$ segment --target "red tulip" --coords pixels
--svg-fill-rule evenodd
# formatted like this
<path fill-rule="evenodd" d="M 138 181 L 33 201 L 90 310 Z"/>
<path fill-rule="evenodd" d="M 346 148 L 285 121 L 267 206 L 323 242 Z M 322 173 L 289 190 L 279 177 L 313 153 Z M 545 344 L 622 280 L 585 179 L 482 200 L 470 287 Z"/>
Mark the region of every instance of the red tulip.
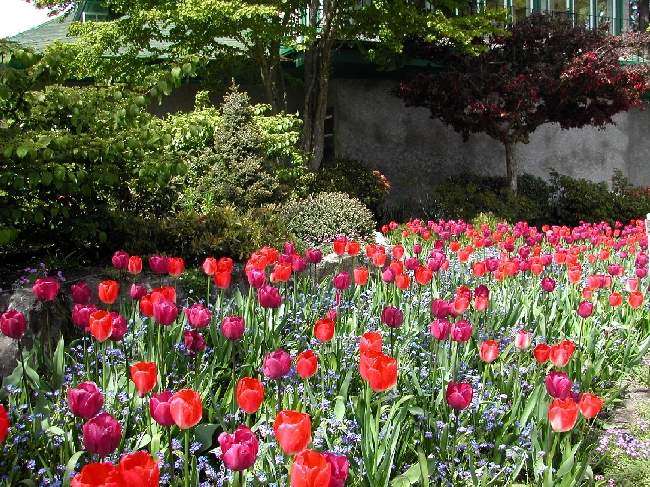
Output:
<path fill-rule="evenodd" d="M 471 337 L 473 331 L 473 327 L 471 323 L 467 320 L 459 320 L 459 321 L 452 323 L 450 334 L 452 340 L 458 342 L 464 342 L 468 341 Z"/>
<path fill-rule="evenodd" d="M 241 425 L 231 434 L 223 432 L 219 435 L 218 440 L 221 450 L 221 458 L 227 468 L 234 471 L 241 471 L 249 468 L 254 465 L 258 454 L 259 442 L 256 436 L 251 429 L 244 425 Z"/>
<path fill-rule="evenodd" d="M 316 321 L 313 332 L 315 337 L 322 342 L 326 342 L 330 341 L 333 337 L 335 332 L 335 324 L 333 320 L 328 318 L 323 318 Z"/>
<path fill-rule="evenodd" d="M 92 291 L 86 282 L 82 281 L 71 285 L 71 294 L 74 304 L 88 304 L 92 296 Z"/>
<path fill-rule="evenodd" d="M 333 250 L 337 255 L 341 256 L 345 253 L 345 249 L 347 244 L 347 238 L 343 236 L 338 236 L 333 242 Z"/>
<path fill-rule="evenodd" d="M 229 340 L 234 341 L 240 340 L 243 336 L 245 331 L 245 323 L 243 317 L 233 315 L 224 317 L 221 326 L 221 330 L 222 334 L 225 338 Z"/>
<path fill-rule="evenodd" d="M 96 454 L 101 457 L 105 457 L 114 451 L 120 443 L 122 432 L 120 424 L 109 414 L 105 412 L 99 414 L 86 422 L 82 427 L 83 437 L 83 442 L 85 450 L 92 454 Z"/>
<path fill-rule="evenodd" d="M 46 277 L 37 279 L 32 287 L 32 290 L 37 299 L 44 301 L 53 301 L 57 295 L 59 291 L 60 287 L 60 283 L 56 278 L 52 277 Z"/>
<path fill-rule="evenodd" d="M 292 268 L 291 264 L 277 263 L 270 274 L 270 278 L 271 282 L 287 282 L 291 278 L 292 272 Z"/>
<path fill-rule="evenodd" d="M 401 310 L 395 307 L 391 306 L 386 306 L 383 310 L 381 314 L 381 322 L 392 328 L 397 328 L 401 326 L 403 322 L 404 316 Z"/>
<path fill-rule="evenodd" d="M 570 397 L 566 399 L 554 399 L 549 407 L 547 416 L 552 428 L 556 432 L 564 432 L 569 431 L 574 427 L 578 417 L 578 406 L 573 399 Z"/>
<path fill-rule="evenodd" d="M 277 415 L 274 424 L 274 431 L 276 440 L 285 454 L 289 455 L 293 455 L 306 449 L 311 441 L 311 420 L 309 415 L 295 411 L 289 410 L 282 410 Z"/>
<path fill-rule="evenodd" d="M 610 294 L 608 298 L 609 304 L 613 307 L 615 307 L 621 305 L 623 301 L 623 296 L 619 293 L 614 291 Z"/>
<path fill-rule="evenodd" d="M 161 300 L 154 302 L 152 308 L 152 313 L 154 318 L 156 322 L 164 326 L 169 326 L 175 321 L 178 316 L 178 309 L 175 303 L 169 300 L 165 299 L 161 299 Z"/>
<path fill-rule="evenodd" d="M 604 405 L 604 401 L 599 397 L 593 394 L 589 393 L 584 393 L 580 395 L 579 404 L 579 408 L 582 414 L 585 418 L 590 419 L 596 416 L 600 411 Z"/>
<path fill-rule="evenodd" d="M 482 342 L 480 346 L 479 353 L 481 360 L 487 363 L 491 363 L 497 359 L 499 355 L 499 343 L 494 340 L 487 340 Z"/>
<path fill-rule="evenodd" d="M 557 367 L 562 367 L 566 366 L 575 350 L 575 344 L 569 340 L 565 340 L 560 343 L 550 347 L 549 358 L 553 364 Z"/>
<path fill-rule="evenodd" d="M 146 295 L 142 296 L 139 302 L 139 307 L 140 313 L 144 316 L 149 317 L 153 317 L 153 302 L 150 293 Z"/>
<path fill-rule="evenodd" d="M 232 275 L 231 271 L 216 271 L 213 277 L 213 280 L 218 289 L 226 289 L 231 285 Z"/>
<path fill-rule="evenodd" d="M 312 376 L 317 372 L 318 366 L 318 359 L 314 352 L 310 350 L 306 350 L 298 355 L 296 359 L 296 369 L 298 374 L 302 379 L 306 379 Z"/>
<path fill-rule="evenodd" d="M 290 470 L 290 487 L 329 487 L 331 479 L 331 467 L 325 456 L 318 452 L 311 450 L 304 450 L 296 456 Z"/>
<path fill-rule="evenodd" d="M 360 245 L 358 242 L 354 241 L 350 241 L 347 243 L 346 250 L 347 254 L 351 256 L 355 256 L 359 254 L 360 252 Z"/>
<path fill-rule="evenodd" d="M 195 391 L 191 389 L 182 389 L 173 395 L 170 401 L 170 413 L 176 425 L 181 429 L 188 429 L 199 423 L 202 417 L 202 403 L 200 395 Z"/>
<path fill-rule="evenodd" d="M 1 403 L 0 405 L 0 444 L 2 444 L 7 438 L 10 425 L 9 417 L 7 411 Z"/>
<path fill-rule="evenodd" d="M 81 471 L 71 479 L 70 487 L 125 487 L 118 470 L 113 464 L 106 462 L 101 463 L 90 463 L 82 467 Z"/>
<path fill-rule="evenodd" d="M 184 272 L 185 268 L 185 262 L 183 258 L 179 257 L 171 257 L 167 259 L 168 272 L 170 276 L 176 277 L 180 276 Z"/>
<path fill-rule="evenodd" d="M 422 286 L 427 285 L 430 283 L 433 277 L 433 271 L 427 267 L 421 265 L 416 268 L 415 273 L 415 278 L 417 283 Z"/>
<path fill-rule="evenodd" d="M 113 319 L 109 312 L 101 309 L 90 314 L 88 324 L 91 335 L 100 343 L 106 341 L 112 335 L 112 323 Z"/>
<path fill-rule="evenodd" d="M 642 293 L 638 291 L 632 291 L 628 296 L 628 303 L 631 307 L 635 309 L 640 307 L 643 303 L 644 297 Z"/>
<path fill-rule="evenodd" d="M 355 285 L 359 286 L 363 286 L 367 284 L 369 277 L 369 272 L 368 268 L 364 267 L 356 267 L 353 271 L 354 281 Z"/>
<path fill-rule="evenodd" d="M 471 403 L 473 395 L 473 389 L 470 383 L 462 383 L 450 382 L 447 387 L 446 394 L 446 399 L 449 406 L 458 411 L 467 408 Z"/>
<path fill-rule="evenodd" d="M 73 388 L 69 388 L 66 393 L 68 407 L 73 415 L 86 419 L 90 419 L 96 415 L 102 409 L 104 402 L 104 398 L 98 386 L 93 382 L 87 381 L 80 384 Z"/>
<path fill-rule="evenodd" d="M 141 273 L 143 266 L 142 258 L 138 256 L 131 256 L 128 261 L 127 268 L 128 272 L 133 275 L 136 275 Z"/>
<path fill-rule="evenodd" d="M 330 464 L 331 470 L 331 479 L 328 487 L 344 487 L 349 471 L 349 461 L 345 455 L 339 455 L 327 452 L 323 454 L 326 460 Z"/>
<path fill-rule="evenodd" d="M 291 366 L 291 357 L 286 351 L 279 349 L 266 355 L 263 362 L 263 372 L 266 377 L 272 379 L 279 379 L 285 376 L 289 373 Z"/>
<path fill-rule="evenodd" d="M 370 331 L 363 334 L 360 340 L 359 349 L 361 354 L 369 352 L 382 352 L 382 335 L 378 332 Z"/>
<path fill-rule="evenodd" d="M 396 359 L 378 352 L 370 352 L 366 353 L 362 353 L 360 359 L 360 374 L 368 383 L 373 391 L 378 392 L 383 392 L 395 386 L 397 382 L 397 378 L 398 368 Z"/>
<path fill-rule="evenodd" d="M 154 421 L 162 426 L 171 426 L 175 424 L 170 411 L 170 401 L 173 395 L 171 391 L 163 391 L 163 392 L 151 394 L 149 405 L 150 414 Z"/>
<path fill-rule="evenodd" d="M 236 397 L 237 403 L 240 409 L 249 414 L 255 413 L 261 405 L 264 399 L 264 388 L 261 382 L 257 379 L 249 377 L 244 377 L 238 381 L 236 389 Z"/>
<path fill-rule="evenodd" d="M 184 345 L 186 349 L 190 354 L 195 354 L 204 351 L 206 347 L 206 343 L 205 339 L 202 334 L 195 330 L 186 330 L 183 335 Z"/>
<path fill-rule="evenodd" d="M 153 362 L 137 362 L 130 366 L 130 376 L 135 385 L 140 397 L 142 397 L 151 391 L 155 386 L 157 382 L 157 365 Z"/>
<path fill-rule="evenodd" d="M 533 353 L 536 361 L 541 364 L 549 360 L 551 348 L 548 344 L 543 343 L 539 344 L 534 348 Z"/>
<path fill-rule="evenodd" d="M 98 296 L 101 301 L 106 304 L 112 304 L 116 301 L 119 294 L 119 290 L 120 288 L 119 283 L 113 280 L 106 280 L 99 283 L 98 288 Z"/>
<path fill-rule="evenodd" d="M 15 310 L 11 309 L 0 315 L 0 332 L 6 336 L 13 339 L 18 340 L 22 338 L 26 330 L 27 326 L 26 320 L 24 314 Z"/>
<path fill-rule="evenodd" d="M 202 265 L 203 272 L 208 276 L 212 276 L 216 273 L 217 269 L 217 260 L 213 257 L 207 257 L 204 261 Z"/>
<path fill-rule="evenodd" d="M 154 304 L 159 301 L 166 300 L 176 304 L 176 289 L 172 286 L 164 286 L 157 288 L 153 289 L 151 293 L 151 300 Z"/>
<path fill-rule="evenodd" d="M 552 371 L 546 376 L 545 381 L 546 389 L 550 396 L 561 399 L 565 399 L 571 394 L 572 383 L 565 372 Z"/>
<path fill-rule="evenodd" d="M 141 487 L 158 487 L 160 474 L 158 463 L 147 451 L 139 451 L 124 455 L 120 460 L 118 468 L 124 486 Z"/>

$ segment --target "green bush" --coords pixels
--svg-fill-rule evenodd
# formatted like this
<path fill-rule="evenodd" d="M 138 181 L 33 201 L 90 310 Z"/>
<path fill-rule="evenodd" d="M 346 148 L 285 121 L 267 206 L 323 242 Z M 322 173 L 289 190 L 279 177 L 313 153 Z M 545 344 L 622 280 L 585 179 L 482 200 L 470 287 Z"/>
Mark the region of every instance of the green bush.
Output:
<path fill-rule="evenodd" d="M 313 192 L 343 192 L 360 200 L 377 215 L 390 190 L 390 183 L 386 177 L 378 171 L 371 170 L 358 161 L 346 160 L 332 160 L 324 163 L 317 173 Z"/>
<path fill-rule="evenodd" d="M 244 211 L 231 207 L 214 207 L 207 215 L 189 211 L 158 219 L 138 217 L 123 219 L 116 237 L 122 242 L 124 250 L 136 254 L 163 253 L 169 255 L 180 255 L 192 262 L 199 262 L 208 255 L 221 256 L 226 255 L 238 259 L 246 259 L 252 252 L 265 245 L 278 245 L 292 237 L 281 222 L 274 208 L 269 207 Z"/>
<path fill-rule="evenodd" d="M 434 218 L 460 218 L 470 221 L 481 213 L 491 213 L 495 218 L 513 222 L 523 220 L 535 225 L 550 224 L 577 225 L 582 221 L 595 222 L 604 221 L 612 223 L 618 220 L 624 222 L 637 218 L 643 218 L 650 210 L 650 193 L 642 189 L 632 187 L 620 173 L 614 174 L 611 190 L 605 182 L 598 183 L 582 179 L 576 179 L 552 171 L 548 182 L 530 175 L 519 176 L 519 192 L 516 196 L 504 188 L 505 179 L 501 178 L 466 175 L 457 176 L 433 187 L 431 191 L 431 202 L 426 206 L 423 216 Z"/>
<path fill-rule="evenodd" d="M 264 108 L 251 106 L 248 95 L 233 88 L 226 96 L 218 114 L 212 109 L 208 108 L 173 121 L 174 140 L 183 148 L 188 149 L 188 142 L 204 144 L 207 138 L 212 137 L 212 143 L 201 150 L 190 152 L 189 167 L 186 178 L 185 189 L 179 200 L 179 206 L 185 209 L 200 212 L 207 212 L 217 206 L 232 205 L 241 209 L 256 208 L 265 204 L 280 203 L 295 194 L 303 194 L 309 177 L 306 165 L 296 148 L 299 136 L 299 120 L 294 116 L 281 115 L 268 117 L 260 115 Z M 189 130 L 179 130 L 179 124 Z"/>
<path fill-rule="evenodd" d="M 369 237 L 376 225 L 371 212 L 363 203 L 345 193 L 335 192 L 324 192 L 301 199 L 294 199 L 283 205 L 281 212 L 285 220 L 288 231 L 304 244 L 310 246 L 332 241 L 338 234 L 344 234 L 351 237 L 360 238 Z"/>

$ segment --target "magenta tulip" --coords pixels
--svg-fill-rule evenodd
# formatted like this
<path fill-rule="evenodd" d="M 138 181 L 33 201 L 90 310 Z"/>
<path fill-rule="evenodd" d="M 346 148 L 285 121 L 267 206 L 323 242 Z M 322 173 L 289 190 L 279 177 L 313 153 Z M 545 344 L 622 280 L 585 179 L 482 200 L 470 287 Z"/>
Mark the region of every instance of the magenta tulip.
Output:
<path fill-rule="evenodd" d="M 560 399 L 566 399 L 571 392 L 572 387 L 572 383 L 565 372 L 553 371 L 546 376 L 545 381 L 546 389 L 550 396 Z"/>
<path fill-rule="evenodd" d="M 197 331 L 193 330 L 189 330 L 184 332 L 183 336 L 185 348 L 192 354 L 204 351 L 206 347 L 205 339 L 202 334 Z"/>
<path fill-rule="evenodd" d="M 259 289 L 265 284 L 266 280 L 266 275 L 263 271 L 253 268 L 248 270 L 246 274 L 249 284 L 252 288 Z"/>
<path fill-rule="evenodd" d="M 129 261 L 129 254 L 121 250 L 117 250 L 113 255 L 111 261 L 114 268 L 119 270 L 123 270 L 127 269 Z"/>
<path fill-rule="evenodd" d="M 168 271 L 168 262 L 166 257 L 158 255 L 154 255 L 149 257 L 149 266 L 152 271 L 157 274 L 166 274 Z"/>
<path fill-rule="evenodd" d="M 541 286 L 544 291 L 548 293 L 553 292 L 556 286 L 556 281 L 549 277 L 546 277 L 541 280 Z"/>
<path fill-rule="evenodd" d="M 429 331 L 431 335 L 435 338 L 440 341 L 445 340 L 449 337 L 451 328 L 451 324 L 448 320 L 444 319 L 435 319 L 429 326 Z"/>
<path fill-rule="evenodd" d="M 591 316 L 593 312 L 594 307 L 592 302 L 587 301 L 583 301 L 579 304 L 578 309 L 578 315 L 583 318 L 587 318 Z"/>
<path fill-rule="evenodd" d="M 282 297 L 278 289 L 270 285 L 265 285 L 258 289 L 258 300 L 261 306 L 265 308 L 279 308 L 282 302 Z"/>
<path fill-rule="evenodd" d="M 121 440 L 122 430 L 118 421 L 113 418 L 110 414 L 104 412 L 87 421 L 82 427 L 84 448 L 87 452 L 104 457 L 112 453 L 118 446 Z"/>
<path fill-rule="evenodd" d="M 60 284 L 57 278 L 51 277 L 37 279 L 32 287 L 32 290 L 37 299 L 44 301 L 53 301 L 56 297 L 58 293 L 60 288 Z"/>
<path fill-rule="evenodd" d="M 251 429 L 244 425 L 241 425 L 231 434 L 223 432 L 219 435 L 218 440 L 221 450 L 221 458 L 227 468 L 234 471 L 242 471 L 254 465 L 257 457 L 259 446 L 259 442 L 256 436 Z"/>
<path fill-rule="evenodd" d="M 266 377 L 272 379 L 279 379 L 285 376 L 289 373 L 291 366 L 291 356 L 286 351 L 279 349 L 266 355 L 263 364 L 263 372 Z"/>
<path fill-rule="evenodd" d="M 116 342 L 122 340 L 124 336 L 128 330 L 127 322 L 124 316 L 116 312 L 111 312 L 110 315 L 112 319 L 112 330 L 109 339 Z"/>
<path fill-rule="evenodd" d="M 336 275 L 332 278 L 332 283 L 335 288 L 339 290 L 343 290 L 347 289 L 350 285 L 350 277 L 349 273 L 345 272 L 341 272 Z"/>
<path fill-rule="evenodd" d="M 328 452 L 322 453 L 329 464 L 331 473 L 330 482 L 328 487 L 343 487 L 347 479 L 349 472 L 349 459 L 344 455 L 339 455 Z"/>
<path fill-rule="evenodd" d="M 397 328 L 401 326 L 403 322 L 404 318 L 403 312 L 399 309 L 392 306 L 388 306 L 384 308 L 381 314 L 381 321 L 385 324 L 391 328 Z"/>
<path fill-rule="evenodd" d="M 98 387 L 94 382 L 87 381 L 79 384 L 76 387 L 68 389 L 66 394 L 68 407 L 73 415 L 86 419 L 94 417 L 101 409 L 104 403 L 104 399 L 102 393 Z"/>
<path fill-rule="evenodd" d="M 92 296 L 92 290 L 84 280 L 79 282 L 71 285 L 71 293 L 72 299 L 74 304 L 88 304 Z"/>
<path fill-rule="evenodd" d="M 150 415 L 155 422 L 162 426 L 172 426 L 175 424 L 170 412 L 170 401 L 173 395 L 172 391 L 165 391 L 152 394 L 149 403 Z"/>
<path fill-rule="evenodd" d="M 178 309 L 175 303 L 169 300 L 165 299 L 161 299 L 153 303 L 153 316 L 156 322 L 164 326 L 168 326 L 175 321 L 178 315 Z"/>
<path fill-rule="evenodd" d="M 138 301 L 147 294 L 147 289 L 144 285 L 135 283 L 131 285 L 130 292 L 131 293 L 129 293 L 132 300 L 134 300 Z"/>
<path fill-rule="evenodd" d="M 305 253 L 305 257 L 308 263 L 312 264 L 316 264 L 320 263 L 323 257 L 322 252 L 320 249 L 316 248 L 309 248 L 311 249 L 307 249 Z"/>
<path fill-rule="evenodd" d="M 462 383 L 450 382 L 447 387 L 446 394 L 446 399 L 449 406 L 458 411 L 467 408 L 471 403 L 473 395 L 473 389 L 470 383 Z"/>
<path fill-rule="evenodd" d="M 473 331 L 473 327 L 471 323 L 467 320 L 462 319 L 452 324 L 451 329 L 450 335 L 452 340 L 458 342 L 465 342 L 469 340 L 471 336 Z"/>
<path fill-rule="evenodd" d="M 74 325 L 83 330 L 87 330 L 89 323 L 89 319 L 91 314 L 99 310 L 95 305 L 81 304 L 74 304 L 72 311 L 72 320 Z"/>

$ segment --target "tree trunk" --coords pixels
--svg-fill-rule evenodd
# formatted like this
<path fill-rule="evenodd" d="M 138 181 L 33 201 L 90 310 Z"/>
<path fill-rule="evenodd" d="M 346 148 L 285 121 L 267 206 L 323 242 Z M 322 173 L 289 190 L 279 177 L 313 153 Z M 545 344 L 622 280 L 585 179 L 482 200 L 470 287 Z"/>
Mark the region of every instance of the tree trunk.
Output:
<path fill-rule="evenodd" d="M 312 170 L 317 170 L 321 165 L 324 154 L 325 128 L 325 120 L 327 112 L 328 95 L 332 48 L 334 39 L 333 17 L 336 13 L 333 6 L 326 0 L 323 5 L 320 35 L 305 53 L 304 72 L 304 81 L 305 91 L 303 113 L 303 149 L 309 158 L 309 164 Z M 314 27 L 319 24 L 317 14 L 320 2 L 316 0 L 311 1 L 309 24 Z"/>
<path fill-rule="evenodd" d="M 279 42 L 272 42 L 269 47 L 270 52 L 266 53 L 263 46 L 258 46 L 256 55 L 256 59 L 260 68 L 260 74 L 265 92 L 267 103 L 271 105 L 273 113 L 279 113 L 287 110 L 287 105 L 286 92 L 279 50 L 280 46 Z"/>
<path fill-rule="evenodd" d="M 517 194 L 517 176 L 518 171 L 517 162 L 513 154 L 513 144 L 510 142 L 503 142 L 505 150 L 506 176 L 509 188 L 513 194 Z"/>
<path fill-rule="evenodd" d="M 638 4 L 638 8 L 639 30 L 641 31 L 645 31 L 649 24 L 650 18 L 650 9 L 649 0 L 641 0 Z"/>

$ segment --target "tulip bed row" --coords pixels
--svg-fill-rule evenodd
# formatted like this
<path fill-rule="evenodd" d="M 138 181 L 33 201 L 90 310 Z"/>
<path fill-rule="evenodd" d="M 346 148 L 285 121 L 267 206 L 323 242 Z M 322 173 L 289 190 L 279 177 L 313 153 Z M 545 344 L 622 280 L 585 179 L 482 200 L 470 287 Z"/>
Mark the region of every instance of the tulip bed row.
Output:
<path fill-rule="evenodd" d="M 27 317 L 13 309 L 0 316 L 0 332 L 17 341 L 21 353 L 18 367 L 3 383 L 0 408 L 0 482 L 11 485 L 120 486 L 185 485 L 280 486 L 305 487 L 445 485 L 513 485 L 573 486 L 593 483 L 596 477 L 595 432 L 622 393 L 624 375 L 640 363 L 650 345 L 647 299 L 647 238 L 641 221 L 625 225 L 585 224 L 575 228 L 500 224 L 493 228 L 452 221 L 426 222 L 415 220 L 401 226 L 393 223 L 382 228 L 392 245 L 363 244 L 340 236 L 331 246 L 341 261 L 334 275 L 318 281 L 315 276 L 323 252 L 316 248 L 298 252 L 290 242 L 282 249 L 262 248 L 241 267 L 228 258 L 206 258 L 200 269 L 205 275 L 205 294 L 179 302 L 176 285 L 186 269 L 182 258 L 153 255 L 143 271 L 143 258 L 118 251 L 113 255 L 114 277 L 93 288 L 83 282 L 68 283 L 50 275 L 36 278 L 32 290 L 46 313 L 54 301 L 69 299 L 74 335 L 53 345 L 37 340 L 27 350 L 22 341 L 31 334 Z M 143 286 L 143 272 L 154 274 L 158 287 Z M 232 285 L 240 274 L 247 286 Z"/>

